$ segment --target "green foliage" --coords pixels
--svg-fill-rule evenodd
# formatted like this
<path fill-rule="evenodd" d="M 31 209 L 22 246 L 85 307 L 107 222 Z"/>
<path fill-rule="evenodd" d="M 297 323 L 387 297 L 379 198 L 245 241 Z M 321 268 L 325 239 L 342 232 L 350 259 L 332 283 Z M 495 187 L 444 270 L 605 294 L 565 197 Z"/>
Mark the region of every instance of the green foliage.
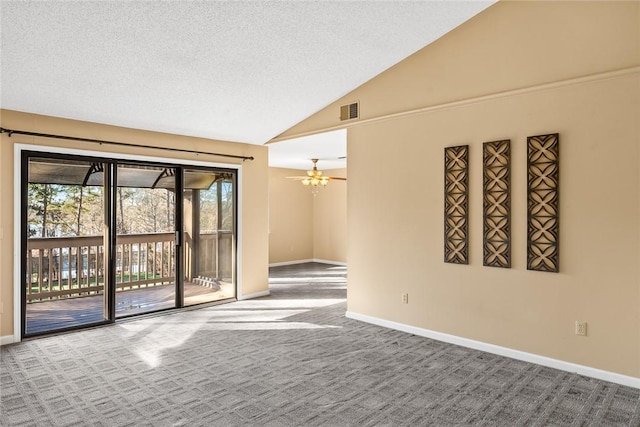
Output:
<path fill-rule="evenodd" d="M 28 184 L 28 237 L 70 237 L 96 235 L 102 235 L 104 222 L 104 205 L 103 188 L 99 186 L 65 185 L 54 184 Z M 141 234 L 173 231 L 175 227 L 175 192 L 162 188 L 129 188 L 119 187 L 117 191 L 116 204 L 117 234 Z M 214 183 L 208 190 L 200 190 L 200 228 L 202 233 L 209 233 L 218 230 L 234 230 L 234 202 L 233 185 L 230 180 L 225 179 Z"/>
<path fill-rule="evenodd" d="M 59 192 L 59 186 L 51 184 L 29 184 L 28 195 L 28 218 L 29 226 L 28 231 L 30 237 L 51 237 L 56 235 L 56 220 L 59 216 L 61 205 L 58 200 Z"/>
<path fill-rule="evenodd" d="M 67 237 L 100 234 L 102 229 L 102 215 L 103 207 L 102 188 L 89 186 L 50 184 L 36 184 L 30 183 L 28 187 L 28 237 Z"/>

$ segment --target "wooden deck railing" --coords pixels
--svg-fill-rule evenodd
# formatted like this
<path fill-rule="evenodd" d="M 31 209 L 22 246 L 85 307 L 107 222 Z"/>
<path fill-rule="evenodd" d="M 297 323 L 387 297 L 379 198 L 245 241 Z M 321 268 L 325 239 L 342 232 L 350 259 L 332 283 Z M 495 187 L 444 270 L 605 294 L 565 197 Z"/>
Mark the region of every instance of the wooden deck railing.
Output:
<path fill-rule="evenodd" d="M 102 236 L 51 238 L 28 238 L 27 257 L 27 302 L 35 302 L 63 298 L 93 295 L 104 291 L 105 268 L 104 261 L 104 244 Z M 118 235 L 116 241 L 116 291 L 129 290 L 175 283 L 175 242 L 173 233 L 140 234 Z M 224 231 L 200 234 L 197 276 L 226 278 L 232 276 L 232 233 Z M 187 234 L 186 242 L 187 260 L 192 258 L 191 238 Z M 187 271 L 187 278 L 191 279 L 191 272 Z"/>
<path fill-rule="evenodd" d="M 146 286 L 154 286 L 175 283 L 175 233 L 154 233 L 152 234 L 141 234 L 119 235 L 116 240 L 116 290 L 128 290 Z"/>
<path fill-rule="evenodd" d="M 27 245 L 27 302 L 55 299 L 65 297 L 95 294 L 103 291 L 104 277 L 104 244 L 102 236 L 89 236 L 85 237 L 63 238 L 29 238 Z"/>
<path fill-rule="evenodd" d="M 27 257 L 27 302 L 33 302 L 92 295 L 104 292 L 105 269 L 104 260 L 104 244 L 102 236 L 88 236 L 84 237 L 54 238 L 28 238 Z M 116 292 L 175 283 L 175 242 L 173 233 L 151 233 L 143 234 L 118 235 L 116 241 Z M 227 232 L 201 234 L 199 248 L 199 274 L 215 277 L 231 277 L 231 268 L 232 232 Z M 187 259 L 191 259 L 190 236 L 186 236 Z"/>
<path fill-rule="evenodd" d="M 86 236 L 63 238 L 32 238 L 28 240 L 27 255 L 28 274 L 27 279 L 27 302 L 31 302 L 63 298 L 93 295 L 104 291 L 105 270 L 104 261 L 104 244 L 102 236 Z M 175 245 L 173 233 L 153 233 L 148 234 L 118 235 L 116 241 L 116 291 L 135 289 L 147 286 L 155 286 L 174 283 L 174 263 Z"/>
<path fill-rule="evenodd" d="M 231 231 L 217 231 L 219 232 L 208 233 L 200 235 L 198 272 L 195 276 L 200 276 L 231 279 L 232 275 L 232 267 L 233 235 Z"/>

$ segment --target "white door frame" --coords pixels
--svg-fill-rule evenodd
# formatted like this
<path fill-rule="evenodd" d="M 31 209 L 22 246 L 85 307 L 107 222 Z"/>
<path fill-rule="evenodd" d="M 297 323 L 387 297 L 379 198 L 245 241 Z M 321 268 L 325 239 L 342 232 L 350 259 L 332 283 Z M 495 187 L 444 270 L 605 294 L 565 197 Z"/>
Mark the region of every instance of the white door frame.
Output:
<path fill-rule="evenodd" d="M 13 260 L 14 270 L 14 300 L 13 305 L 14 315 L 13 342 L 21 342 L 22 309 L 21 270 L 22 259 L 21 242 L 23 224 L 21 224 L 22 188 L 22 151 L 29 151 L 58 154 L 64 154 L 102 158 L 109 158 L 121 160 L 130 160 L 172 164 L 186 166 L 200 166 L 218 168 L 235 169 L 237 173 L 236 187 L 237 207 L 236 216 L 237 220 L 236 273 L 236 293 L 237 299 L 242 293 L 242 246 L 242 165 L 200 161 L 196 160 L 178 159 L 167 157 L 140 155 L 133 155 L 113 152 L 78 149 L 23 143 L 15 143 L 14 148 L 14 252 Z M 152 148 L 162 150 L 158 146 Z"/>

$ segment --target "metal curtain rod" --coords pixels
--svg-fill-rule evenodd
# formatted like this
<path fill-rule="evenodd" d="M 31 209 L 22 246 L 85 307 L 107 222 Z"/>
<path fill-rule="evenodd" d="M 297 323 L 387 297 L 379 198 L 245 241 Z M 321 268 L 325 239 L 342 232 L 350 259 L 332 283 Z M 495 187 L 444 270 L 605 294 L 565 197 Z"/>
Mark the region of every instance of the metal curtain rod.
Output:
<path fill-rule="evenodd" d="M 196 154 L 217 156 L 240 159 L 244 161 L 249 160 L 254 160 L 254 156 L 245 156 L 220 153 L 215 153 L 193 150 L 183 149 L 168 147 L 149 147 L 137 144 L 113 141 L 83 138 L 59 135 L 52 134 L 48 134 L 8 129 L 0 127 L 0 133 L 7 133 L 10 138 L 14 134 L 39 137 L 52 138 L 66 140 L 89 142 L 93 143 L 114 145 L 138 148 L 150 148 L 162 150 Z"/>

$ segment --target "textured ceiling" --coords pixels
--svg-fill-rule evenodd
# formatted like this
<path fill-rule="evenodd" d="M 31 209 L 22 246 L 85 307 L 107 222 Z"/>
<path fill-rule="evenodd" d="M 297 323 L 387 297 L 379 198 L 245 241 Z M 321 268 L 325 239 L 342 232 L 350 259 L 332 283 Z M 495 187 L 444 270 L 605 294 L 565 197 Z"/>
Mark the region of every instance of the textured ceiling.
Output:
<path fill-rule="evenodd" d="M 3 108 L 128 127 L 255 144 L 263 144 L 452 29 L 490 5 L 494 1 L 244 1 L 4 1 L 0 3 L 1 25 L 1 104 Z"/>

